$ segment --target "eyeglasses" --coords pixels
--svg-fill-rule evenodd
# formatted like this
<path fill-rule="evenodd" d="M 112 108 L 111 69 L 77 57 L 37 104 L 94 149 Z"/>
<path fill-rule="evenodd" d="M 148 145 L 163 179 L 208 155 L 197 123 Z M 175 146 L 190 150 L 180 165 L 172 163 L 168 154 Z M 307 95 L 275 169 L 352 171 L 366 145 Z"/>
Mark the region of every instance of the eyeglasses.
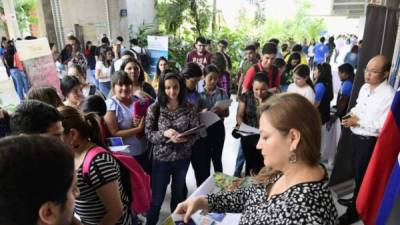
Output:
<path fill-rule="evenodd" d="M 379 71 L 366 69 L 365 68 L 364 73 L 366 73 L 379 74 L 383 72 L 384 71 Z"/>

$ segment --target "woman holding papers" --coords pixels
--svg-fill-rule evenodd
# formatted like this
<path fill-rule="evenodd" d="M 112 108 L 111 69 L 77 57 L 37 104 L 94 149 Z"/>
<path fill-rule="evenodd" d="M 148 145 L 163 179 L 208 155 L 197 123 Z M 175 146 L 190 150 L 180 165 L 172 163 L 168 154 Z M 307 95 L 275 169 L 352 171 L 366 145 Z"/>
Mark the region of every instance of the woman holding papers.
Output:
<path fill-rule="evenodd" d="M 192 144 L 199 138 L 197 134 L 183 136 L 182 133 L 198 126 L 199 122 L 197 112 L 192 104 L 188 103 L 185 95 L 186 91 L 184 82 L 181 76 L 175 73 L 168 73 L 161 77 L 158 92 L 158 101 L 150 106 L 147 113 L 145 127 L 145 133 L 147 138 L 153 145 L 152 154 L 153 158 L 152 167 L 152 198 L 151 207 L 147 215 L 147 225 L 153 225 L 157 224 L 159 214 L 166 192 L 167 187 L 172 176 L 171 190 L 172 192 L 171 201 L 171 212 L 175 209 L 178 203 L 186 199 L 186 176 L 190 161 Z"/>
<path fill-rule="evenodd" d="M 319 163 L 320 157 L 320 151 L 321 121 L 315 119 L 318 115 L 318 111 L 307 99 L 297 94 L 289 94 L 283 94 L 271 98 L 266 104 L 261 107 L 260 130 L 260 138 L 256 146 L 264 157 L 263 162 L 265 166 L 254 179 L 254 183 L 248 187 L 240 188 L 230 192 L 223 191 L 199 197 L 192 198 L 178 205 L 175 213 L 184 214 L 184 222 L 188 222 L 191 215 L 200 209 L 207 210 L 211 212 L 242 213 L 239 224 L 243 225 L 266 224 L 282 225 L 293 224 L 305 225 L 312 224 L 334 225 L 337 221 L 337 212 L 329 189 L 327 185 L 327 172 Z"/>
<path fill-rule="evenodd" d="M 139 101 L 139 99 L 132 95 L 132 90 L 133 82 L 125 71 L 117 71 L 112 77 L 111 89 L 113 96 L 106 100 L 107 111 L 104 117 L 107 127 L 112 137 L 122 137 L 124 144 L 129 146 L 128 150 L 130 155 L 134 156 L 137 161 L 141 164 L 143 168 L 147 168 L 148 162 L 144 147 L 144 139 L 141 135 L 144 130 L 144 118 L 134 118 L 135 114 L 133 104 Z"/>
<path fill-rule="evenodd" d="M 200 100 L 199 107 L 203 112 L 210 111 L 218 115 L 222 119 L 207 128 L 207 136 L 201 139 L 197 142 L 201 147 L 193 150 L 192 157 L 192 164 L 195 174 L 197 186 L 201 186 L 199 185 L 210 176 L 210 160 L 212 160 L 215 172 L 223 172 L 222 161 L 222 154 L 225 137 L 225 129 L 223 119 L 229 115 L 229 108 L 221 109 L 223 108 L 215 107 L 215 102 L 230 99 L 224 89 L 217 87 L 219 72 L 216 66 L 212 64 L 205 66 L 204 73 L 204 78 L 205 82 L 204 91 L 200 92 Z"/>
<path fill-rule="evenodd" d="M 243 94 L 240 98 L 236 119 L 238 125 L 244 123 L 252 127 L 259 128 L 259 118 L 257 114 L 258 110 L 262 103 L 266 101 L 270 95 L 268 91 L 268 75 L 263 72 L 258 72 L 255 76 L 253 80 L 252 91 L 249 91 Z M 244 136 L 241 137 L 241 144 L 242 146 L 246 164 L 245 171 L 245 175 L 248 176 L 252 172 L 256 174 L 263 166 L 263 159 L 261 153 L 256 149 L 256 145 L 259 138 L 258 134 L 254 135 Z"/>

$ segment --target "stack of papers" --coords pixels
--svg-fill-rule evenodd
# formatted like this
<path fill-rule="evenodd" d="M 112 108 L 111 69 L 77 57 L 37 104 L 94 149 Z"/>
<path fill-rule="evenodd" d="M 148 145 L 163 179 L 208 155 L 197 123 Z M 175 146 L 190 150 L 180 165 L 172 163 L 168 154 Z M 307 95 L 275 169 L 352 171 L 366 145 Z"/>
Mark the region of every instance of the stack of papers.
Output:
<path fill-rule="evenodd" d="M 200 112 L 199 114 L 199 118 L 200 124 L 204 124 L 207 128 L 217 122 L 221 120 L 219 116 L 215 113 L 210 111 L 205 111 L 207 112 Z"/>
<path fill-rule="evenodd" d="M 260 134 L 259 129 L 248 125 L 244 123 L 241 123 L 238 129 L 237 128 L 237 133 L 238 133 L 243 136 L 257 135 Z"/>
<path fill-rule="evenodd" d="M 221 110 L 225 110 L 229 109 L 230 106 L 233 100 L 232 99 L 228 99 L 226 100 L 221 100 L 216 102 L 214 106 L 215 107 L 217 107 L 221 109 Z"/>

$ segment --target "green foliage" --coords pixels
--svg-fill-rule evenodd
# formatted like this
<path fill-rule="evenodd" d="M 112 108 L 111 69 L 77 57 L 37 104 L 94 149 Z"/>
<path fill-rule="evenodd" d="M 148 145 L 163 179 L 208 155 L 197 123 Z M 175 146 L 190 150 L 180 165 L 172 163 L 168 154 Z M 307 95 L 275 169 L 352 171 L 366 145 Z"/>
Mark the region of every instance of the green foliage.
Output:
<path fill-rule="evenodd" d="M 304 42 L 304 39 L 317 39 L 320 33 L 325 27 L 323 19 L 310 18 L 307 13 L 311 5 L 305 0 L 301 0 L 297 1 L 297 9 L 296 13 L 292 19 L 276 20 L 266 18 L 264 13 L 266 0 L 248 0 L 249 3 L 256 7 L 255 15 L 249 18 L 246 10 L 239 10 L 239 25 L 234 28 L 229 28 L 223 25 L 219 24 L 214 32 L 211 32 L 210 25 L 212 17 L 212 6 L 208 5 L 206 0 L 159 0 L 156 5 L 158 24 L 158 28 L 162 35 L 169 35 L 169 53 L 170 59 L 176 63 L 177 67 L 184 66 L 186 55 L 189 51 L 193 49 L 193 44 L 197 36 L 201 35 L 213 40 L 213 49 L 216 50 L 216 42 L 222 39 L 226 39 L 229 43 L 227 51 L 231 57 L 233 65 L 232 75 L 236 74 L 240 62 L 242 58 L 242 51 L 246 45 L 258 41 L 262 45 L 271 38 L 277 38 L 283 42 L 289 42 L 289 44 Z"/>
<path fill-rule="evenodd" d="M 38 22 L 38 18 L 34 17 L 30 14 L 33 9 L 35 9 L 37 2 L 37 0 L 13 0 L 16 13 L 17 20 L 19 28 L 22 32 L 28 30 L 30 24 L 37 24 Z M 3 15 L 4 14 L 4 10 L 2 0 L 0 3 L 0 11 Z"/>

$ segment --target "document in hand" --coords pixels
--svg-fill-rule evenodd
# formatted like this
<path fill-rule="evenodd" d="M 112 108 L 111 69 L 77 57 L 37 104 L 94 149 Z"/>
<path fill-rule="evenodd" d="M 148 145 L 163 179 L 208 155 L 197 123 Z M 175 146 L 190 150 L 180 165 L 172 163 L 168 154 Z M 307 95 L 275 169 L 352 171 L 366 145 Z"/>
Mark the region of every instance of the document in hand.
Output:
<path fill-rule="evenodd" d="M 253 127 L 246 124 L 245 123 L 241 123 L 238 129 L 238 133 L 239 133 L 243 136 L 247 136 L 259 134 L 260 133 L 258 128 Z"/>
<path fill-rule="evenodd" d="M 181 137 L 184 137 L 189 136 L 195 134 L 199 132 L 204 128 L 207 127 L 203 124 L 200 125 L 196 127 L 186 131 L 178 135 Z"/>
<path fill-rule="evenodd" d="M 230 106 L 233 100 L 232 99 L 229 99 L 225 100 L 221 100 L 216 102 L 214 106 L 215 107 L 217 107 L 223 110 L 225 110 L 229 109 Z"/>
<path fill-rule="evenodd" d="M 208 112 L 200 112 L 199 115 L 200 124 L 204 124 L 206 128 L 207 127 L 208 127 L 219 121 L 220 121 L 220 117 L 216 114 L 210 111 L 206 111 Z"/>
<path fill-rule="evenodd" d="M 203 130 L 203 129 L 207 127 L 203 124 L 200 125 L 194 128 L 188 130 L 184 132 L 179 134 L 179 137 L 185 137 L 198 133 Z M 171 139 L 166 142 L 166 143 L 170 143 L 171 141 Z"/>

